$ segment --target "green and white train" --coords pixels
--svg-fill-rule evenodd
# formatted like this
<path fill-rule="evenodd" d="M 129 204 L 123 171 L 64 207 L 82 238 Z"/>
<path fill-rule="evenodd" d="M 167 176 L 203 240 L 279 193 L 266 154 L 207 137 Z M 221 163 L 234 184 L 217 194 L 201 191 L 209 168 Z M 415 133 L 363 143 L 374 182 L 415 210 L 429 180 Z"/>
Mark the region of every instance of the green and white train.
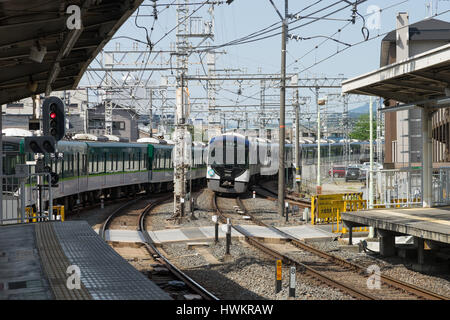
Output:
<path fill-rule="evenodd" d="M 172 159 L 174 146 L 170 144 L 154 143 L 135 143 L 80 141 L 59 141 L 57 145 L 57 152 L 63 154 L 62 158 L 45 157 L 45 164 L 51 167 L 52 171 L 59 175 L 58 187 L 52 188 L 54 203 L 64 205 L 69 212 L 78 204 L 97 203 L 101 196 L 108 198 L 117 198 L 128 195 L 132 195 L 142 191 L 149 193 L 155 193 L 173 190 L 174 169 Z M 3 172 L 6 176 L 15 174 L 15 166 L 34 159 L 34 154 L 24 153 L 24 138 L 16 137 L 3 137 Z M 192 164 L 186 178 L 192 181 L 193 185 L 204 183 L 206 174 L 206 146 L 195 142 L 192 148 Z M 26 203 L 31 206 L 34 203 Z"/>

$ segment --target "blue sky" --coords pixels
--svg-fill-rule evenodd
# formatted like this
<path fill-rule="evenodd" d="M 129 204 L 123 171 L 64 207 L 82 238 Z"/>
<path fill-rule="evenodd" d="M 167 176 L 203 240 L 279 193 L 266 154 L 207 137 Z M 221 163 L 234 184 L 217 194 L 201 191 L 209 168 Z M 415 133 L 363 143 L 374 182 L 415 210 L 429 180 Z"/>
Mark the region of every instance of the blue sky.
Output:
<path fill-rule="evenodd" d="M 290 24 L 291 33 L 302 37 L 331 36 L 337 40 L 350 44 L 360 43 L 316 65 L 316 63 L 347 47 L 346 45 L 322 38 L 301 41 L 289 40 L 287 47 L 287 72 L 300 72 L 300 77 L 323 76 L 344 76 L 350 78 L 370 71 L 379 67 L 380 42 L 383 36 L 364 42 L 361 30 L 363 26 L 362 19 L 357 19 L 354 25 L 346 21 L 351 18 L 351 6 L 329 17 L 337 20 L 323 20 L 292 30 L 296 27 L 312 20 L 302 19 Z M 215 25 L 215 38 L 213 44 L 219 45 L 244 36 L 276 23 L 278 27 L 280 18 L 268 0 L 236 0 L 230 5 L 223 4 L 214 7 Z M 260 70 L 264 73 L 278 73 L 280 69 L 280 56 L 281 36 L 277 35 L 268 39 L 236 46 L 227 46 L 218 50 L 225 50 L 227 54 L 221 54 L 217 61 L 217 68 L 228 68 L 245 70 L 249 73 L 256 73 Z M 369 38 L 380 35 L 395 29 L 395 17 L 398 12 L 408 12 L 411 24 L 427 17 L 426 5 L 431 0 L 369 0 L 358 6 L 358 12 L 366 17 L 366 24 L 369 28 Z M 140 17 L 136 20 L 139 25 L 146 26 L 151 34 L 150 39 L 154 44 L 176 25 L 176 17 L 175 6 L 169 8 L 157 7 L 160 12 L 156 21 L 151 17 Z M 345 6 L 345 1 L 325 0 L 289 0 L 289 13 L 297 13 L 311 5 L 311 7 L 299 14 L 304 16 L 310 14 L 314 17 L 320 17 Z M 257 103 L 259 88 L 259 83 L 243 88 L 243 96 L 237 96 L 238 83 L 223 84 L 229 91 L 220 92 L 221 104 L 238 103 L 244 100 L 244 95 Z M 115 35 L 135 38 L 145 42 L 146 38 L 145 30 L 136 26 L 134 17 L 131 17 Z M 450 14 L 446 12 L 450 7 L 450 1 L 433 0 L 433 14 L 445 12 L 435 18 L 450 22 Z M 175 31 L 173 31 L 157 44 L 155 50 L 168 50 L 175 41 Z M 367 14 L 369 6 L 377 6 L 381 10 L 378 30 L 371 27 L 377 20 Z M 189 74 L 203 73 L 198 54 L 192 54 L 190 61 L 195 64 L 190 67 Z M 114 48 L 119 41 L 122 49 L 132 47 L 132 40 L 117 38 L 109 42 L 106 48 Z M 193 16 L 201 16 L 207 20 L 209 16 L 206 4 Z M 284 0 L 273 0 L 279 11 L 284 12 Z M 152 13 L 152 8 L 141 6 L 140 15 L 148 15 Z M 158 84 L 161 73 L 151 74 L 151 83 Z M 199 96 L 206 96 L 205 91 L 200 87 L 191 91 Z M 177 1 L 171 0 L 159 0 L 158 3 L 172 3 Z M 199 5 L 190 5 L 190 11 L 195 10 Z M 313 13 L 328 6 L 332 7 L 314 14 Z M 307 90 L 299 95 L 311 95 Z M 201 3 L 201 0 L 191 0 L 192 3 Z M 145 0 L 143 4 L 152 4 L 150 0 Z M 288 99 L 292 98 L 292 92 L 288 92 Z M 193 39 L 193 45 L 197 44 L 199 40 Z M 149 74 L 144 74 L 141 78 L 148 78 Z M 142 50 L 146 45 L 140 44 Z M 161 61 L 169 61 L 167 57 Z M 154 59 L 155 53 L 149 59 Z M 149 29 L 153 26 L 153 32 Z M 171 72 L 165 72 L 167 76 Z M 279 91 L 273 90 L 273 94 Z"/>

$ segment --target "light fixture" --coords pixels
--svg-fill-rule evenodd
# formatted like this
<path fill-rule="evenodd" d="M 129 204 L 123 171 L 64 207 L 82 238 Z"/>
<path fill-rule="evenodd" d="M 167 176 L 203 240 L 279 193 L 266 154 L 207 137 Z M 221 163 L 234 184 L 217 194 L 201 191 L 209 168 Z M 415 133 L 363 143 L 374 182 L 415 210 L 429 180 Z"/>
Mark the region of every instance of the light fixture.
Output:
<path fill-rule="evenodd" d="M 38 42 L 37 45 L 33 45 L 30 50 L 29 59 L 38 63 L 42 63 L 43 60 L 47 52 L 47 48 L 44 46 L 40 46 Z"/>

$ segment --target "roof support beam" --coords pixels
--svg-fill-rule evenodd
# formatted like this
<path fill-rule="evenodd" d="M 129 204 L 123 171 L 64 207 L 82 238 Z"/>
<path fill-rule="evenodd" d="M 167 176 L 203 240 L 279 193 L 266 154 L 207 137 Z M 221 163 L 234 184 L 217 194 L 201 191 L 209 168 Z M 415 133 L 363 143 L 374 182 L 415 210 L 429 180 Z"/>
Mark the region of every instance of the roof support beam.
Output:
<path fill-rule="evenodd" d="M 402 81 L 400 84 L 398 81 L 391 80 L 387 80 L 383 82 L 390 85 L 391 85 L 397 88 L 406 88 L 417 89 L 427 91 L 431 92 L 429 93 L 431 94 L 436 93 L 441 94 L 443 89 L 443 88 L 438 87 L 430 85 L 429 86 L 423 85 L 418 84 L 406 81 Z"/>

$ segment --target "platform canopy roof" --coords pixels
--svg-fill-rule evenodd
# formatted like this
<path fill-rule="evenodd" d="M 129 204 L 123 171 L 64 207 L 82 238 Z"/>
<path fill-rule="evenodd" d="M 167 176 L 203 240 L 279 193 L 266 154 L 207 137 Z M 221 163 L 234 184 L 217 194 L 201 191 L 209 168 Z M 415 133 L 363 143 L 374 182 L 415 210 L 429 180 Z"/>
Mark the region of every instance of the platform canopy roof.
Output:
<path fill-rule="evenodd" d="M 48 93 L 52 91 L 76 88 L 84 72 L 91 62 L 119 28 L 144 0 L 74 0 L 69 2 L 61 0 L 0 0 L 0 104 L 16 101 L 34 94 Z M 82 28 L 70 30 L 67 26 L 67 20 L 73 15 L 73 11 L 66 12 L 69 5 L 77 5 L 80 9 Z M 30 59 L 31 50 L 45 52 L 42 62 L 37 62 Z M 69 25 L 75 21 L 70 20 Z"/>
<path fill-rule="evenodd" d="M 372 95 L 401 102 L 404 104 L 397 107 L 384 108 L 385 111 L 392 109 L 398 110 L 415 106 L 432 107 L 450 107 L 450 44 L 448 44 L 409 58 L 405 60 L 388 65 L 376 70 L 342 82 L 342 92 L 350 94 Z"/>

